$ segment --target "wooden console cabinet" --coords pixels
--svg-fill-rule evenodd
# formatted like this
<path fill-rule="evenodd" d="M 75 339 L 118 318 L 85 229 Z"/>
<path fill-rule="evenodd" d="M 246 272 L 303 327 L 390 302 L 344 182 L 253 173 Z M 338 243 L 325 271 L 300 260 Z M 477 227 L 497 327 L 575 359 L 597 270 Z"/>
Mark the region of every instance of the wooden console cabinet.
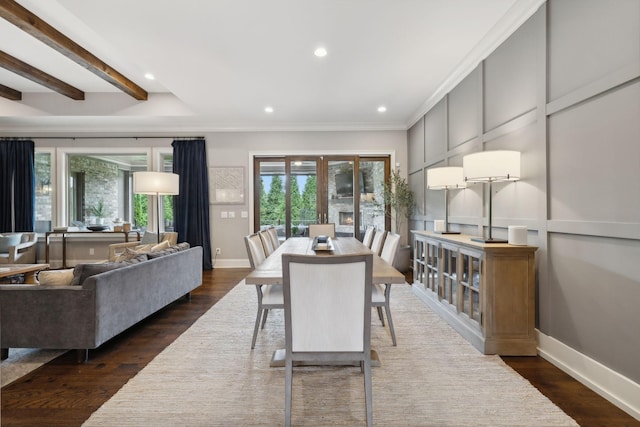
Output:
<path fill-rule="evenodd" d="M 506 244 L 486 244 L 471 241 L 471 236 L 459 234 L 438 234 L 427 231 L 412 231 L 414 238 L 414 276 L 413 291 L 419 297 L 480 351 L 485 354 L 514 355 L 536 355 L 535 320 L 535 252 L 537 248 L 532 246 L 517 246 Z"/>

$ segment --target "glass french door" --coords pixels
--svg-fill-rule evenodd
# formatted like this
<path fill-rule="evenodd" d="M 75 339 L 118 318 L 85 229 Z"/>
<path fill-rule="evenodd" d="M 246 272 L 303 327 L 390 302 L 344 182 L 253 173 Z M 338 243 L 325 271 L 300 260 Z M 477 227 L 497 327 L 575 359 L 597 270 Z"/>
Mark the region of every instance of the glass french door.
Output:
<path fill-rule="evenodd" d="M 354 236 L 361 239 L 367 226 L 372 225 L 379 229 L 390 229 L 390 218 L 386 215 L 382 197 L 384 181 L 389 177 L 389 157 L 332 156 L 285 156 L 254 158 L 254 227 L 255 231 L 272 226 L 276 227 L 279 237 L 283 238 L 308 235 L 308 225 L 312 223 L 335 223 L 337 236 Z"/>

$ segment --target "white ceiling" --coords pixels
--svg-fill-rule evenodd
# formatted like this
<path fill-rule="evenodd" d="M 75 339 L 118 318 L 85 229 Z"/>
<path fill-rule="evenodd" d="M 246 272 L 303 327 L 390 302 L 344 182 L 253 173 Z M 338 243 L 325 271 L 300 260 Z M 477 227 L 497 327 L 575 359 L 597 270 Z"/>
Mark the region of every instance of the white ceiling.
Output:
<path fill-rule="evenodd" d="M 0 19 L 0 49 L 86 92 L 85 101 L 74 101 L 0 68 L 0 83 L 24 93 L 22 101 L 0 100 L 0 129 L 7 133 L 132 132 L 200 132 L 221 130 L 318 129 L 406 129 L 541 5 L 541 0 L 109 0 L 18 0 L 18 2 L 149 92 L 149 101 L 135 100 L 6 21 Z M 329 55 L 321 59 L 312 55 L 315 47 L 326 46 Z M 143 78 L 148 71 L 156 75 L 154 82 Z M 379 105 L 387 106 L 386 114 L 376 112 Z M 273 114 L 263 112 L 266 105 L 273 106 Z"/>

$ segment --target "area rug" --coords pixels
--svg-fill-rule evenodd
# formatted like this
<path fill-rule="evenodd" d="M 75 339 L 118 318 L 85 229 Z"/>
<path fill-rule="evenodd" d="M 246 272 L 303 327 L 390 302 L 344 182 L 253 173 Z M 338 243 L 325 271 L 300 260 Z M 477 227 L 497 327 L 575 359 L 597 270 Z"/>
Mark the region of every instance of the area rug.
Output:
<path fill-rule="evenodd" d="M 16 349 L 12 347 L 9 351 L 9 357 L 0 362 L 0 378 L 1 388 L 9 384 L 52 360 L 65 352 L 67 350 L 56 350 L 40 349 L 22 348 Z"/>
<path fill-rule="evenodd" d="M 271 311 L 264 330 L 260 330 L 255 349 L 250 348 L 257 303 L 254 288 L 242 282 L 161 353 L 86 421 L 85 426 L 274 426 L 284 424 L 284 369 L 268 367 L 273 351 L 285 347 L 282 310 Z M 373 425 L 389 426 L 578 426 L 575 422 L 496 356 L 485 356 L 480 353 L 413 295 L 409 285 L 398 285 L 393 288 L 391 305 L 398 345 L 393 348 L 388 329 L 382 327 L 376 315 L 372 325 L 372 345 L 379 354 L 382 365 L 373 369 Z M 294 369 L 292 424 L 313 426 L 362 425 L 365 421 L 363 377 L 358 367 L 302 367 Z"/>

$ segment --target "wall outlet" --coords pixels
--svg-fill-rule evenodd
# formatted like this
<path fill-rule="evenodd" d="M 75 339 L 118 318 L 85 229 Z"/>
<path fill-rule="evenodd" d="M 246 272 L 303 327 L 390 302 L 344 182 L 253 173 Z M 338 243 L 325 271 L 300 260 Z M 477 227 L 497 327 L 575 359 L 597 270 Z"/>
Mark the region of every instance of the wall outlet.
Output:
<path fill-rule="evenodd" d="M 94 255 L 95 253 L 94 248 L 89 248 L 89 255 Z"/>
<path fill-rule="evenodd" d="M 215 250 L 215 254 L 217 255 L 221 254 L 221 248 L 216 248 Z"/>

